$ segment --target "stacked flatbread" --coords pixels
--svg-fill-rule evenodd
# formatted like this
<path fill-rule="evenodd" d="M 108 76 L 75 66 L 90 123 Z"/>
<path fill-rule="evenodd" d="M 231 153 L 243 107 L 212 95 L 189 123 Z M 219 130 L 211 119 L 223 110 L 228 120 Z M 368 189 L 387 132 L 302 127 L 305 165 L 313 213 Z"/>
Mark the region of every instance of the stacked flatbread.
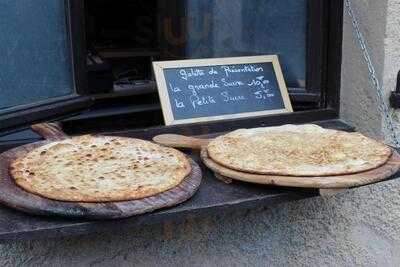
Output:
<path fill-rule="evenodd" d="M 316 125 L 284 125 L 286 126 L 249 129 L 241 129 L 219 137 L 210 142 L 207 148 L 208 156 L 216 163 L 227 168 L 245 173 L 266 175 L 297 176 L 326 176 L 345 175 L 368 171 L 384 165 L 391 157 L 392 151 L 389 147 L 359 133 L 350 133 L 325 129 Z"/>
<path fill-rule="evenodd" d="M 12 163 L 10 171 L 17 185 L 30 192 L 41 196 L 56 200 L 78 202 L 99 202 L 122 201 L 146 198 L 166 191 L 179 185 L 191 172 L 191 166 L 185 155 L 174 149 L 160 146 L 146 141 L 129 138 L 85 135 L 51 143 L 40 147 L 19 158 Z"/>

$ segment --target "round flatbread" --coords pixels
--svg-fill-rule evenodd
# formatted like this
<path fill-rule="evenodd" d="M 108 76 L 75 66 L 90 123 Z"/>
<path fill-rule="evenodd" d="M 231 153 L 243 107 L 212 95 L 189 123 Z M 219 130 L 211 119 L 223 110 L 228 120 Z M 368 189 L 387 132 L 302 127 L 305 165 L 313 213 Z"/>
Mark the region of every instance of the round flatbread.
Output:
<path fill-rule="evenodd" d="M 160 146 L 151 142 L 130 138 L 87 135 L 50 143 L 40 147 L 17 159 L 11 164 L 10 172 L 17 185 L 30 192 L 50 199 L 75 202 L 102 202 L 134 200 L 152 196 L 168 190 L 180 184 L 185 177 L 191 173 L 191 166 L 185 155 L 174 149 Z"/>
<path fill-rule="evenodd" d="M 316 125 L 284 125 L 286 126 L 249 129 L 241 129 L 217 138 L 210 142 L 207 148 L 210 158 L 216 162 L 228 168 L 245 172 L 263 174 L 297 176 L 314 176 L 343 175 L 366 171 L 376 168 L 386 163 L 393 152 L 389 147 L 359 133 L 350 133 L 324 129 Z"/>

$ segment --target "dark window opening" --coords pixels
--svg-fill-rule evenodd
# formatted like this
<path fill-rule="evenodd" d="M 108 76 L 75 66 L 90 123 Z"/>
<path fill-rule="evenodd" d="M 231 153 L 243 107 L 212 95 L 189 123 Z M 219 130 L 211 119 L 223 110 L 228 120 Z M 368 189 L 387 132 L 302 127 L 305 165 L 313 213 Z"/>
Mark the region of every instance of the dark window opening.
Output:
<path fill-rule="evenodd" d="M 115 91 L 132 88 L 136 85 L 142 85 L 154 81 L 151 68 L 151 61 L 158 60 L 226 57 L 253 55 L 274 54 L 279 55 L 287 83 L 289 87 L 304 88 L 306 84 L 307 0 L 295 1 L 286 0 L 282 1 L 272 0 L 250 1 L 241 0 L 203 1 L 184 0 L 166 1 L 155 0 L 137 1 L 85 0 L 86 33 L 88 54 L 88 65 L 90 72 L 99 73 L 109 69 L 111 76 L 100 75 L 99 79 L 113 76 L 113 85 L 111 89 L 108 84 L 102 88 L 101 84 L 89 84 L 90 91 Z"/>
<path fill-rule="evenodd" d="M 272 0 L 225 0 L 215 1 L 173 0 L 169 1 L 157 0 L 133 1 L 85 0 L 85 29 L 87 53 L 88 87 L 87 91 L 98 99 L 95 103 L 95 110 L 109 109 L 121 103 L 121 110 L 134 112 L 141 109 L 142 105 L 137 108 L 129 100 L 135 103 L 139 96 L 155 112 L 161 112 L 158 99 L 154 96 L 157 92 L 151 63 L 156 60 L 169 60 L 275 54 L 279 55 L 286 82 L 290 91 L 295 110 L 306 110 L 318 108 L 320 104 L 319 93 L 307 93 L 307 65 L 308 1 Z M 163 124 L 162 120 L 155 124 Z"/>

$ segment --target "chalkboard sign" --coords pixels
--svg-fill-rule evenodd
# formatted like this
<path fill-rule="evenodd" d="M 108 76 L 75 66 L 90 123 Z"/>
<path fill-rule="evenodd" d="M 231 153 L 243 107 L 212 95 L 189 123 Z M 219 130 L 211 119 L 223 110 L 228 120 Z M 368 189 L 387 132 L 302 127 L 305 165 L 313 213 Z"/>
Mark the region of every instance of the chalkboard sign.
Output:
<path fill-rule="evenodd" d="M 257 116 L 288 112 L 293 112 L 277 56 L 262 56 L 227 58 L 170 61 L 154 62 L 153 64 L 165 121 L 167 125 L 201 122 Z"/>

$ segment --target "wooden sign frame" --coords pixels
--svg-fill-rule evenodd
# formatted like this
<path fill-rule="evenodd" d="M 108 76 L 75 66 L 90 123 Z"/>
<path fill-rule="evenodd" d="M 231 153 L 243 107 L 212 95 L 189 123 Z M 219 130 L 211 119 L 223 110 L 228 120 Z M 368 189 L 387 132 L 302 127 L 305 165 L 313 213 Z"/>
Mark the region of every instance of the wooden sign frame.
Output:
<path fill-rule="evenodd" d="M 262 56 L 234 57 L 226 58 L 219 58 L 201 59 L 187 60 L 165 61 L 159 61 L 153 62 L 153 66 L 157 84 L 163 114 L 166 125 L 172 125 L 185 124 L 232 119 L 269 115 L 283 113 L 289 113 L 293 111 L 288 92 L 278 57 L 277 55 L 264 55 Z M 285 107 L 284 109 L 239 113 L 234 114 L 205 117 L 175 120 L 171 104 L 167 84 L 164 73 L 164 69 L 175 68 L 206 67 L 204 66 L 234 65 L 247 64 L 251 64 L 254 63 L 272 63 L 274 71 Z"/>

